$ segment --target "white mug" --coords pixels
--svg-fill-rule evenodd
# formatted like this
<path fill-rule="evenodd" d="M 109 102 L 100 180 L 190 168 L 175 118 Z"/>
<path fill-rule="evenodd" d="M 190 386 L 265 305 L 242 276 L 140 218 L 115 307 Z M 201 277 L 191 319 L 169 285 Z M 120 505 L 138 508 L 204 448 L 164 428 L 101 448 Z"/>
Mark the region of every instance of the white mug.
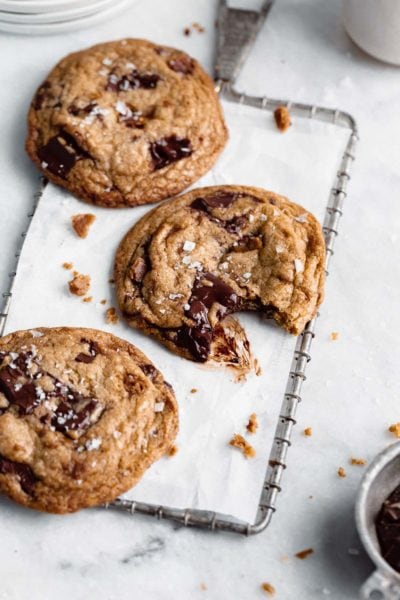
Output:
<path fill-rule="evenodd" d="M 369 54 L 385 62 L 400 65 L 400 0 L 342 0 L 343 16 L 344 27 L 351 38 L 359 47 Z"/>

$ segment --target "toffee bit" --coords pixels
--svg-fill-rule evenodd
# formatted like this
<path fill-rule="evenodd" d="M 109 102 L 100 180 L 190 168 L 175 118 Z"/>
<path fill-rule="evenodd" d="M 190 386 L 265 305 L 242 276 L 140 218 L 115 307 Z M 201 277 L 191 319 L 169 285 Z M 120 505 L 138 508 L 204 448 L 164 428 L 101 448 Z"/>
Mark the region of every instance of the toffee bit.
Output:
<path fill-rule="evenodd" d="M 313 435 L 312 434 L 313 432 L 311 427 L 306 427 L 303 432 L 305 436 L 309 437 Z"/>
<path fill-rule="evenodd" d="M 246 441 L 242 435 L 238 434 L 234 434 L 232 438 L 229 443 L 229 445 L 238 449 L 242 452 L 246 459 L 255 457 L 256 455 L 255 449 Z"/>
<path fill-rule="evenodd" d="M 249 418 L 248 422 L 246 426 L 247 431 L 252 434 L 256 433 L 257 430 L 259 425 L 258 422 L 256 413 L 252 413 Z"/>
<path fill-rule="evenodd" d="M 261 589 L 268 595 L 271 597 L 275 595 L 275 589 L 273 585 L 267 582 L 263 582 L 261 585 Z"/>
<path fill-rule="evenodd" d="M 84 275 L 77 273 L 72 280 L 68 282 L 69 289 L 72 294 L 79 296 L 85 296 L 89 290 L 90 286 L 90 275 Z"/>
<path fill-rule="evenodd" d="M 360 466 L 364 466 L 366 465 L 366 461 L 365 460 L 360 458 L 356 458 L 352 457 L 350 460 L 350 464 L 353 465 Z"/>
<path fill-rule="evenodd" d="M 116 310 L 114 307 L 110 307 L 110 308 L 106 310 L 105 317 L 106 323 L 111 324 L 117 324 L 119 320 Z"/>
<path fill-rule="evenodd" d="M 287 108 L 288 107 L 280 106 L 275 109 L 274 114 L 275 122 L 277 127 L 281 132 L 285 132 L 291 125 L 291 121 L 290 114 Z"/>
<path fill-rule="evenodd" d="M 400 438 L 400 422 L 393 424 L 388 428 L 388 431 L 392 433 L 398 438 Z"/>
<path fill-rule="evenodd" d="M 333 332 L 330 334 L 330 338 L 332 341 L 336 341 L 338 339 L 339 335 L 339 333 L 337 332 Z"/>
<path fill-rule="evenodd" d="M 297 558 L 301 560 L 303 560 L 305 559 L 314 553 L 314 551 L 312 548 L 308 548 L 308 549 L 303 550 L 296 553 L 295 556 Z"/>
<path fill-rule="evenodd" d="M 71 270 L 73 268 L 73 264 L 69 262 L 64 262 L 62 265 L 63 268 L 67 270 Z"/>
<path fill-rule="evenodd" d="M 178 451 L 178 447 L 176 445 L 172 445 L 167 452 L 168 457 L 172 457 L 176 455 Z"/>
<path fill-rule="evenodd" d="M 346 476 L 346 475 L 345 471 L 343 467 L 339 467 L 337 473 L 340 478 L 345 478 Z"/>
<path fill-rule="evenodd" d="M 81 238 L 86 238 L 89 232 L 89 230 L 96 218 L 94 214 L 77 214 L 72 216 L 71 220 L 72 222 L 72 226 L 77 235 Z"/>

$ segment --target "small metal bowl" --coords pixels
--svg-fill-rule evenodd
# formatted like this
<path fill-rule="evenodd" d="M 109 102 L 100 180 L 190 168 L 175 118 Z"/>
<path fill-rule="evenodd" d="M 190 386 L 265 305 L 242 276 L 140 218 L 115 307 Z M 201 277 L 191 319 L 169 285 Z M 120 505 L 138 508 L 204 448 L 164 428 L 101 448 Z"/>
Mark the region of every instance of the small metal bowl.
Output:
<path fill-rule="evenodd" d="M 375 520 L 383 503 L 400 483 L 400 441 L 388 447 L 375 458 L 365 473 L 360 485 L 355 508 L 355 515 L 358 532 L 365 549 L 369 556 L 376 566 L 376 569 L 362 587 L 360 593 L 360 599 L 365 600 L 400 600 L 400 574 L 391 567 L 384 559 L 381 554 L 375 526 Z"/>

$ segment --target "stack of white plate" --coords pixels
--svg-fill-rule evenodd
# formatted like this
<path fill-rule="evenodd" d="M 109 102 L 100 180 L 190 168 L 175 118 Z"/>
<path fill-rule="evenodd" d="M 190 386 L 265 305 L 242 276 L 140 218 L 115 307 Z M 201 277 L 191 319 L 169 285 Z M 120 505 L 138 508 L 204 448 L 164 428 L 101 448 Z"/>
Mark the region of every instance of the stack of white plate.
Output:
<path fill-rule="evenodd" d="M 93 25 L 109 17 L 119 10 L 122 6 L 127 4 L 127 0 L 0 0 L 0 31 L 25 34 L 34 34 L 55 33 Z"/>

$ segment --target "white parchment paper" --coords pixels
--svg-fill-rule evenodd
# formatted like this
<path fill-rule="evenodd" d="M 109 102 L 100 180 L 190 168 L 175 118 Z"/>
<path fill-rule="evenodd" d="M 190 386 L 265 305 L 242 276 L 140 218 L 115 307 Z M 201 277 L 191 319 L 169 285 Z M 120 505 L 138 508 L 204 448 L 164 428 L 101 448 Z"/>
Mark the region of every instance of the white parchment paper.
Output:
<path fill-rule="evenodd" d="M 122 236 L 149 208 L 111 210 L 88 206 L 51 184 L 46 188 L 34 217 L 21 255 L 6 332 L 40 326 L 82 326 L 104 329 L 132 342 L 145 352 L 174 387 L 180 407 L 180 429 L 177 445 L 180 451 L 172 458 L 163 458 L 147 472 L 140 483 L 125 496 L 136 500 L 184 508 L 188 507 L 213 510 L 254 522 L 266 468 L 296 339 L 254 314 L 240 316 L 262 369 L 262 376 L 251 375 L 245 383 L 235 383 L 229 371 L 211 369 L 177 357 L 153 340 L 128 327 L 121 321 L 116 325 L 106 325 L 104 316 L 106 308 L 115 304 L 113 291 L 109 283 L 115 251 Z M 321 220 L 348 135 L 347 131 L 334 126 L 297 118 L 288 133 L 277 132 L 271 113 L 224 102 L 224 108 L 230 135 L 228 146 L 212 171 L 195 185 L 236 184 L 256 185 L 286 195 L 313 212 Z M 248 417 L 254 411 L 260 424 L 257 434 L 247 437 L 258 453 L 254 459 L 246 460 L 240 452 L 227 445 L 233 433 L 244 433 Z M 67 283 L 72 275 L 61 266 L 65 262 L 72 262 L 77 271 L 91 276 L 93 303 L 86 303 L 69 293 Z M 79 239 L 71 228 L 71 216 L 80 212 L 91 212 L 97 216 L 87 239 Z M 104 297 L 108 301 L 106 306 L 99 303 Z"/>

